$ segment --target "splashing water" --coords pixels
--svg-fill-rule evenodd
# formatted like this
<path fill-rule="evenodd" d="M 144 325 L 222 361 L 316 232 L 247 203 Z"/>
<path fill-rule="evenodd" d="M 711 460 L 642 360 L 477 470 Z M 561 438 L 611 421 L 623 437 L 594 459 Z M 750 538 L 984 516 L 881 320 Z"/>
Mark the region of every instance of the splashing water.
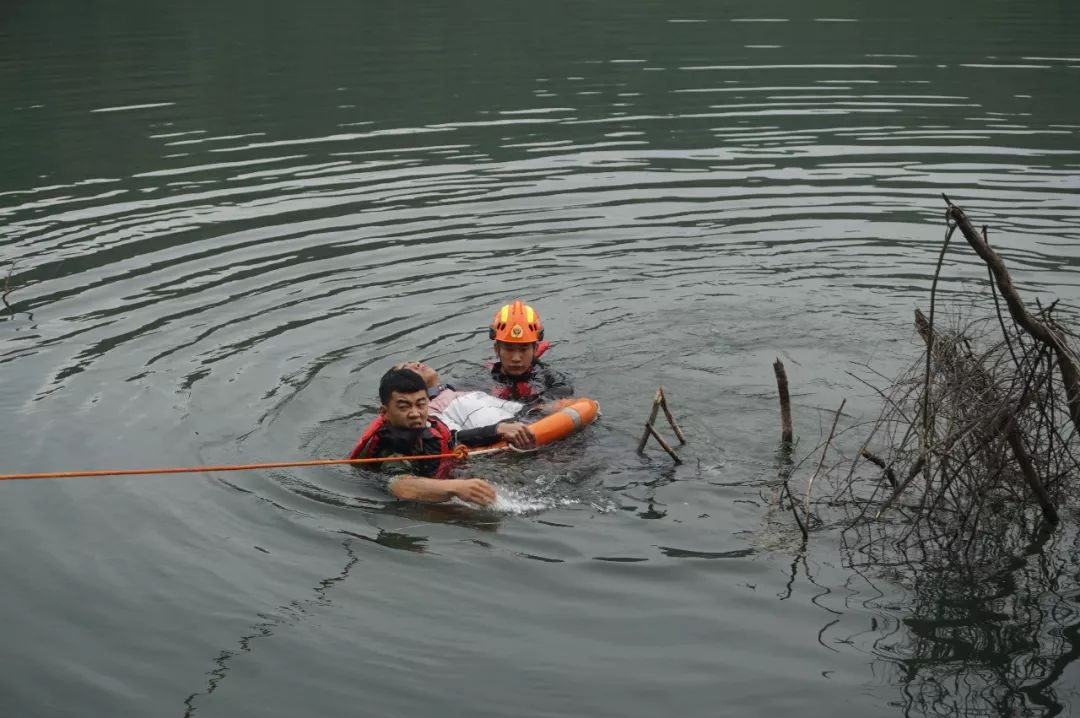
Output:
<path fill-rule="evenodd" d="M 538 475 L 527 484 L 516 486 L 498 485 L 496 499 L 492 505 L 484 507 L 454 499 L 454 503 L 497 514 L 520 516 L 533 515 L 557 508 L 573 506 L 585 506 L 600 513 L 609 513 L 618 507 L 610 497 L 581 490 L 581 488 L 566 484 L 565 477 L 557 476 Z"/>
<path fill-rule="evenodd" d="M 547 496 L 537 495 L 527 490 L 500 487 L 497 494 L 495 503 L 489 508 L 494 512 L 501 514 L 524 516 L 539 513 L 550 509 L 582 503 L 580 499 L 569 497 Z"/>

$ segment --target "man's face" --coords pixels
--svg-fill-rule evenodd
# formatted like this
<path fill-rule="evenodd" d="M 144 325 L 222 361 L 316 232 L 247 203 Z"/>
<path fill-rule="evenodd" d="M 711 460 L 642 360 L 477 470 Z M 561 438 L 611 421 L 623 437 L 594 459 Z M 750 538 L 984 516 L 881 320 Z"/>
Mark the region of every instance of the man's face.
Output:
<path fill-rule="evenodd" d="M 515 343 L 495 342 L 495 353 L 502 365 L 503 372 L 511 376 L 519 376 L 528 372 L 532 365 L 535 356 L 536 344 L 532 343 Z"/>
<path fill-rule="evenodd" d="M 386 419 L 392 426 L 402 428 L 425 428 L 428 423 L 428 398 L 426 390 L 412 393 L 405 393 L 394 391 L 391 395 L 388 403 L 381 406 L 380 411 Z"/>
<path fill-rule="evenodd" d="M 394 369 L 407 369 L 416 373 L 422 377 L 427 387 L 431 388 L 437 385 L 439 380 L 439 376 L 437 372 L 429 366 L 421 362 L 414 361 L 403 363 L 395 366 Z"/>

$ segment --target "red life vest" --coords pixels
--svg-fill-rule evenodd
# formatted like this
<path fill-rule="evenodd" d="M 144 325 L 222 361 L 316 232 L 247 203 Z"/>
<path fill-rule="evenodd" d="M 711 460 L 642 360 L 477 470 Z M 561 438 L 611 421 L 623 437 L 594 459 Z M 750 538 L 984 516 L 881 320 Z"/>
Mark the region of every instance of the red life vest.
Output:
<path fill-rule="evenodd" d="M 382 430 L 390 426 L 384 416 L 380 415 L 365 429 L 349 455 L 349 459 L 367 458 L 377 456 L 382 438 L 380 434 Z M 453 434 L 448 426 L 435 417 L 429 417 L 429 430 L 438 440 L 438 451 L 433 453 L 446 454 L 452 451 Z M 433 478 L 444 479 L 449 477 L 449 473 L 453 463 L 453 459 L 445 458 L 439 460 L 439 464 Z"/>
<path fill-rule="evenodd" d="M 532 398 L 535 393 L 531 384 L 527 381 L 518 381 L 511 385 L 496 383 L 492 388 L 491 394 L 500 399 L 507 400 L 526 401 Z"/>

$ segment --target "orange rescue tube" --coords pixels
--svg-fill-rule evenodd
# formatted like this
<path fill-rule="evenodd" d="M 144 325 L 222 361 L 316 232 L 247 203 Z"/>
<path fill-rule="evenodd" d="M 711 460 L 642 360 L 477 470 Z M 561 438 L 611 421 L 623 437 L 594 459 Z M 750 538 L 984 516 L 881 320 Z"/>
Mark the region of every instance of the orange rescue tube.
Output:
<path fill-rule="evenodd" d="M 537 447 L 565 438 L 593 422 L 599 414 L 599 406 L 596 401 L 588 398 L 576 398 L 556 401 L 552 405 L 560 407 L 527 427 L 536 440 Z M 499 452 L 514 448 L 505 440 L 489 446 L 470 450 L 469 455 L 479 455 Z"/>
<path fill-rule="evenodd" d="M 592 423 L 596 418 L 599 412 L 599 407 L 597 401 L 587 398 L 572 399 L 555 403 L 561 407 L 527 427 L 535 438 L 538 447 L 564 438 Z"/>

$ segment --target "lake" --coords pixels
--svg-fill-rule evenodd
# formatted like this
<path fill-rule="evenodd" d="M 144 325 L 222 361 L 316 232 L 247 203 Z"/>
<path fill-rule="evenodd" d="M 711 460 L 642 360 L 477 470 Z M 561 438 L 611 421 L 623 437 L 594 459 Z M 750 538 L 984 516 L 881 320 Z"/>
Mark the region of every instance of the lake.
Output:
<path fill-rule="evenodd" d="M 117 0 L 87 3 L 13 2 L 0 9 L 0 270 L 3 274 L 0 473 L 341 458 L 377 410 L 377 379 L 394 362 L 425 359 L 455 383 L 483 384 L 491 313 L 518 296 L 539 310 L 553 345 L 546 359 L 603 407 L 599 423 L 535 456 L 477 459 L 469 465 L 501 488 L 498 511 L 395 503 L 353 469 L 341 467 L 0 482 L 3 647 L 0 711 L 4 716 L 779 716 L 1055 715 L 1070 711 L 1080 685 L 1080 562 L 1073 510 L 1059 530 L 986 576 L 923 581 L 860 563 L 835 526 L 817 526 L 805 551 L 790 515 L 776 501 L 779 425 L 772 361 L 786 362 L 801 457 L 822 441 L 842 400 L 846 427 L 873 419 L 881 402 L 863 380 L 887 381 L 917 356 L 911 314 L 925 306 L 945 227 L 943 191 L 985 225 L 1025 298 L 1080 305 L 1080 4 L 987 2 L 662 2 L 152 3 Z M 955 241 L 937 290 L 943 304 L 986 307 L 986 267 Z M 655 447 L 634 451 L 658 386 L 689 438 L 678 467 Z"/>

